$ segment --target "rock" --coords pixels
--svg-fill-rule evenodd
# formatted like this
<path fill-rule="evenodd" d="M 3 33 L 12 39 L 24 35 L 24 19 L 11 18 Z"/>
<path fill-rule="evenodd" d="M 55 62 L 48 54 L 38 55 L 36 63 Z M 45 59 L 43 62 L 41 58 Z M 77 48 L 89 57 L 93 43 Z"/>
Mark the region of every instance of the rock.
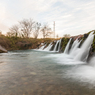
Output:
<path fill-rule="evenodd" d="M 84 34 L 84 38 L 87 38 L 88 36 L 88 34 Z"/>
<path fill-rule="evenodd" d="M 0 53 L 7 53 L 8 51 L 0 45 Z"/>

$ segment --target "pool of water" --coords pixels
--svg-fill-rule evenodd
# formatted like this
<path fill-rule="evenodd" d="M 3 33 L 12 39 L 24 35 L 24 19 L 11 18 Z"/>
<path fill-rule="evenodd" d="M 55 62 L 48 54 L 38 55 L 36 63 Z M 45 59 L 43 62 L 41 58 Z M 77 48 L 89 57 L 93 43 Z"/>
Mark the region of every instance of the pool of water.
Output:
<path fill-rule="evenodd" d="M 94 67 L 82 62 L 77 62 L 71 59 L 73 58 L 69 56 L 52 52 L 45 52 L 33 50 L 28 50 L 22 51 L 18 50 L 20 51 L 13 51 L 6 53 L 1 53 L 0 56 L 0 95 L 95 95 L 95 81 L 94 83 L 95 77 L 95 69 Z"/>

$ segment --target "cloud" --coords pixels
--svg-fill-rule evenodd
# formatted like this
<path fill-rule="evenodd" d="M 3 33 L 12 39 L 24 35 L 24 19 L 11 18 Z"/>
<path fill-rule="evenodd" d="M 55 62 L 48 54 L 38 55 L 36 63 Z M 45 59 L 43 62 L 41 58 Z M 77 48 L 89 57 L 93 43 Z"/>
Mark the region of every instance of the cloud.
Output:
<path fill-rule="evenodd" d="M 49 0 L 51 1 L 45 0 L 10 0 L 10 2 L 6 1 L 8 0 L 4 0 L 1 2 L 0 0 L 0 9 L 2 9 L 2 11 L 0 13 L 0 27 L 5 25 L 5 26 L 9 27 L 13 24 L 17 23 L 18 21 L 23 19 L 24 18 L 33 18 L 33 19 L 42 23 L 47 22 L 50 24 L 51 28 L 53 28 L 53 21 L 55 21 L 56 25 L 56 35 L 57 33 L 60 37 L 61 36 L 65 34 L 76 35 L 82 33 L 82 34 L 94 29 L 95 23 L 95 1 L 93 0 L 74 0 Z M 2 30 L 3 32 L 3 29 Z"/>

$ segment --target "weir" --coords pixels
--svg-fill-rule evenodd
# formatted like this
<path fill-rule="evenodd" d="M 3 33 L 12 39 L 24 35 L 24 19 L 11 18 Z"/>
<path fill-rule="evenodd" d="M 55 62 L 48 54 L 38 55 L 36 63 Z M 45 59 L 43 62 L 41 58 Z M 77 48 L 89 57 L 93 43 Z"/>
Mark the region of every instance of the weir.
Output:
<path fill-rule="evenodd" d="M 72 38 L 71 37 L 66 46 L 63 54 L 67 54 L 71 56 L 72 56 L 73 59 L 79 61 L 87 61 L 88 55 L 89 55 L 89 51 L 93 42 L 94 36 L 93 32 L 91 32 L 84 42 L 82 44 L 80 48 L 79 47 L 80 44 L 82 40 L 79 41 L 78 38 L 72 43 L 71 49 L 69 49 Z M 61 47 L 61 43 L 62 39 L 58 40 L 57 40 L 53 50 L 53 52 L 60 52 Z M 50 51 L 51 47 L 52 49 L 53 43 L 52 41 L 46 48 L 46 44 L 42 46 L 39 50 Z"/>
<path fill-rule="evenodd" d="M 46 44 L 42 46 L 38 49 L 40 50 L 43 50 L 45 48 Z"/>
<path fill-rule="evenodd" d="M 59 52 L 61 47 L 61 41 L 62 39 L 56 41 L 56 43 L 54 47 L 53 50 L 52 50 L 53 52 Z M 46 44 L 40 47 L 38 50 L 43 50 L 43 51 L 50 51 L 53 45 L 53 42 L 50 43 L 47 47 L 46 47 Z M 45 48 L 46 47 L 46 48 Z"/>
<path fill-rule="evenodd" d="M 89 35 L 80 48 L 79 47 L 81 40 L 80 42 L 77 38 L 73 43 L 71 49 L 69 50 L 69 46 L 71 41 L 71 38 L 69 41 L 65 49 L 64 53 L 68 54 L 68 51 L 71 51 L 69 52 L 69 56 L 70 55 L 75 59 L 73 60 L 82 61 L 87 61 L 88 55 L 89 55 L 89 51 L 91 47 L 92 42 L 93 44 L 94 35 L 92 31 Z"/>
<path fill-rule="evenodd" d="M 55 45 L 55 46 L 53 50 L 55 52 L 57 48 L 57 46 L 59 42 L 59 40 L 58 40 Z"/>
<path fill-rule="evenodd" d="M 52 46 L 52 42 L 43 50 L 47 51 L 51 51 L 50 50 Z"/>
<path fill-rule="evenodd" d="M 65 54 L 68 54 L 69 53 L 69 49 L 70 43 L 72 38 L 70 38 L 69 42 L 68 42 L 66 47 L 64 51 Z"/>

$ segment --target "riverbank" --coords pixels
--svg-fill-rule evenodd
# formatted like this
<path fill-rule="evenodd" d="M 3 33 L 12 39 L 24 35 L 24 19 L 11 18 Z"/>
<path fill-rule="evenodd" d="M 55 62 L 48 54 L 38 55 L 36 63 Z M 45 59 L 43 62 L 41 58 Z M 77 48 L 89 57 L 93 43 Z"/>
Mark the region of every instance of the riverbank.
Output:
<path fill-rule="evenodd" d="M 33 49 L 37 48 L 41 43 L 49 43 L 55 40 L 56 39 L 49 38 L 41 39 L 27 38 L 13 37 L 0 36 L 0 45 L 9 51 L 12 50 L 20 50 Z"/>
<path fill-rule="evenodd" d="M 0 37 L 0 45 L 5 48 L 5 49 L 9 51 L 14 50 L 22 50 L 31 49 L 35 49 L 41 46 L 41 43 L 45 43 L 44 44 L 46 43 L 46 47 L 51 43 L 49 42 L 53 42 L 52 45 L 53 43 L 53 47 L 50 49 L 53 50 L 56 43 L 56 41 L 54 41 L 59 39 L 49 38 L 43 38 L 45 39 L 41 38 L 39 39 L 31 38 L 27 38 L 13 37 L 9 37 L 2 35 Z M 74 41 L 74 40 L 78 38 L 80 40 L 82 40 L 80 44 L 81 47 L 81 44 L 85 41 L 88 36 L 90 32 L 93 32 L 91 31 L 87 33 L 82 35 L 72 36 L 69 38 L 63 37 L 61 41 L 61 43 L 60 50 L 58 51 L 63 52 L 70 38 L 72 38 L 72 40 L 70 44 L 71 44 L 69 48 L 71 48 L 72 44 Z M 95 36 L 93 42 L 93 43 L 90 50 L 90 55 L 92 55 L 95 51 Z M 95 30 L 93 30 L 94 32 L 95 35 Z"/>

